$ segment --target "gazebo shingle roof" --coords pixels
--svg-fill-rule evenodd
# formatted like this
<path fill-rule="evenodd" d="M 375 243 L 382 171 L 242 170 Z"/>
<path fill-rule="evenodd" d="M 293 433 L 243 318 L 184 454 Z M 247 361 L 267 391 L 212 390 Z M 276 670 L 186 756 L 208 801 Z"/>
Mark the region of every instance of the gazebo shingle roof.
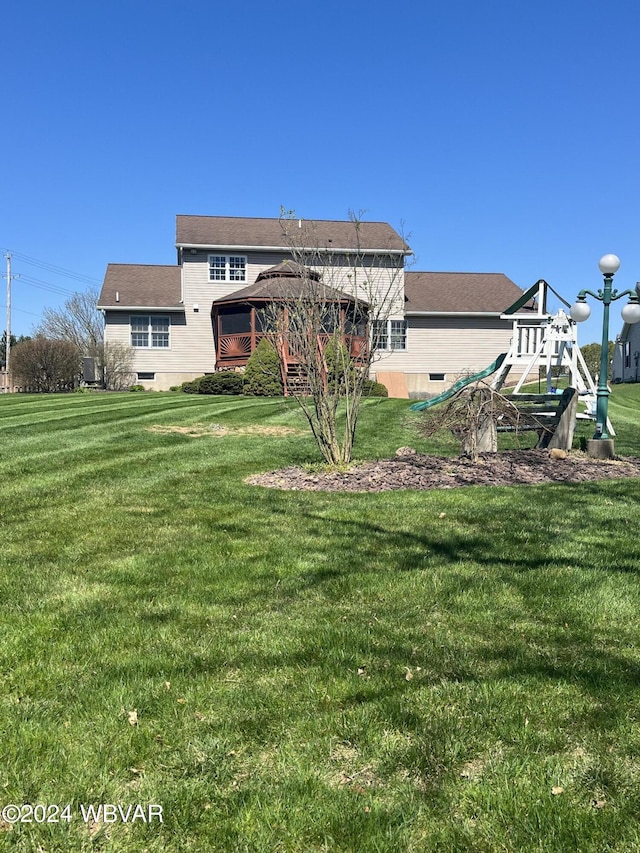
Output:
<path fill-rule="evenodd" d="M 214 305 L 247 301 L 252 300 L 277 300 L 296 299 L 302 296 L 307 292 L 325 299 L 340 301 L 346 300 L 353 301 L 353 296 L 319 283 L 321 275 L 313 270 L 303 267 L 291 260 L 285 260 L 277 265 L 259 273 L 254 283 L 239 290 L 214 300 Z"/>

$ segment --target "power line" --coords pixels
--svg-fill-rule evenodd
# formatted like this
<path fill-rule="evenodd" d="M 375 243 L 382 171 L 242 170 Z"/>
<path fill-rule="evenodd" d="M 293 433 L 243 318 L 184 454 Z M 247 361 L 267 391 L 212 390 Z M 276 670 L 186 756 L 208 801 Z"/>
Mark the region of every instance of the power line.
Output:
<path fill-rule="evenodd" d="M 41 318 L 41 314 L 36 314 L 36 313 L 17 308 L 12 304 L 11 307 L 11 313 L 18 312 L 23 314 L 27 314 L 34 317 Z M 0 309 L 6 309 L 7 306 L 3 304 L 0 304 Z"/>
<path fill-rule="evenodd" d="M 6 249 L 5 252 L 10 252 L 14 258 L 21 260 L 22 262 L 61 276 L 85 283 L 92 284 L 98 284 L 101 280 L 60 267 L 16 251 Z"/>
<path fill-rule="evenodd" d="M 75 292 L 41 280 L 28 275 L 22 274 L 21 279 L 26 283 L 37 288 L 64 295 L 73 295 Z"/>

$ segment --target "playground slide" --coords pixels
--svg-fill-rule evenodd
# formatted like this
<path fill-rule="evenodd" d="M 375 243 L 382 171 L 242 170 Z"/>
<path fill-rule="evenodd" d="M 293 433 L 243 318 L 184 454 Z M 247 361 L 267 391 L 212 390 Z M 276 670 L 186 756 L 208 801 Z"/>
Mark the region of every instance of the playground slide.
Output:
<path fill-rule="evenodd" d="M 498 358 L 487 367 L 478 373 L 462 378 L 455 383 L 447 390 L 433 398 L 423 401 L 418 402 L 410 406 L 410 410 L 417 411 L 427 409 L 440 403 L 450 398 L 461 389 L 466 386 L 489 376 L 499 369 L 505 360 L 507 353 L 501 353 Z"/>

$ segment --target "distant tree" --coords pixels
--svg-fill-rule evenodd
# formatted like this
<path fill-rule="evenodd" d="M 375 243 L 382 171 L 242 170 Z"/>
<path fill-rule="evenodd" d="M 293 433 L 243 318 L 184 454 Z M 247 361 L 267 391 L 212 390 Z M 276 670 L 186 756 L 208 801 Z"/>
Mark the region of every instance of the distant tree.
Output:
<path fill-rule="evenodd" d="M 91 288 L 86 291 L 74 293 L 64 304 L 61 308 L 45 308 L 43 312 L 43 320 L 35 331 L 36 335 L 53 340 L 68 341 L 74 344 L 83 355 L 90 356 L 101 356 L 104 337 L 104 322 L 102 314 L 97 308 L 99 293 L 97 288 Z"/>
<path fill-rule="evenodd" d="M 0 366 L 3 370 L 6 366 L 6 329 L 0 339 Z M 21 335 L 17 337 L 11 333 L 11 343 L 10 350 L 13 351 L 13 348 L 19 343 L 30 340 L 30 336 Z"/>
<path fill-rule="evenodd" d="M 600 343 L 591 343 L 580 347 L 581 351 L 591 375 L 594 379 L 600 372 L 600 364 L 602 348 Z M 607 378 L 611 379 L 611 370 L 614 353 L 614 342 L 608 341 L 608 371 Z"/>
<path fill-rule="evenodd" d="M 80 349 L 69 341 L 48 339 L 42 336 L 38 336 L 18 344 L 11 352 L 11 367 L 15 384 L 24 386 L 30 390 L 40 392 L 48 392 L 72 390 L 79 385 L 81 357 Z"/>

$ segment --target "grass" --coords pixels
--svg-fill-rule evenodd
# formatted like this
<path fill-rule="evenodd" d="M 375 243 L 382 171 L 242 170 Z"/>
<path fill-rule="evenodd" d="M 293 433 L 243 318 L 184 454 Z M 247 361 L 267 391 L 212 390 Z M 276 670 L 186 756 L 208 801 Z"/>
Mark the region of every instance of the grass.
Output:
<path fill-rule="evenodd" d="M 38 851 L 491 851 L 640 851 L 640 589 L 637 538 L 638 480 L 512 488 L 475 487 L 427 493 L 333 494 L 270 491 L 243 484 L 251 472 L 319 462 L 299 411 L 290 402 L 165 394 L 0 397 L 3 544 L 0 548 L 0 804 L 70 804 L 69 821 L 0 825 L 0 850 Z M 368 400 L 355 452 L 360 458 L 390 455 L 402 444 L 434 450 L 418 437 L 406 401 Z M 639 387 L 616 386 L 610 399 L 618 452 L 640 454 Z M 103 804 L 161 804 L 163 822 L 83 820 L 79 806 Z M 208 426 L 200 437 L 149 427 Z M 240 431 L 250 425 L 271 433 Z"/>

